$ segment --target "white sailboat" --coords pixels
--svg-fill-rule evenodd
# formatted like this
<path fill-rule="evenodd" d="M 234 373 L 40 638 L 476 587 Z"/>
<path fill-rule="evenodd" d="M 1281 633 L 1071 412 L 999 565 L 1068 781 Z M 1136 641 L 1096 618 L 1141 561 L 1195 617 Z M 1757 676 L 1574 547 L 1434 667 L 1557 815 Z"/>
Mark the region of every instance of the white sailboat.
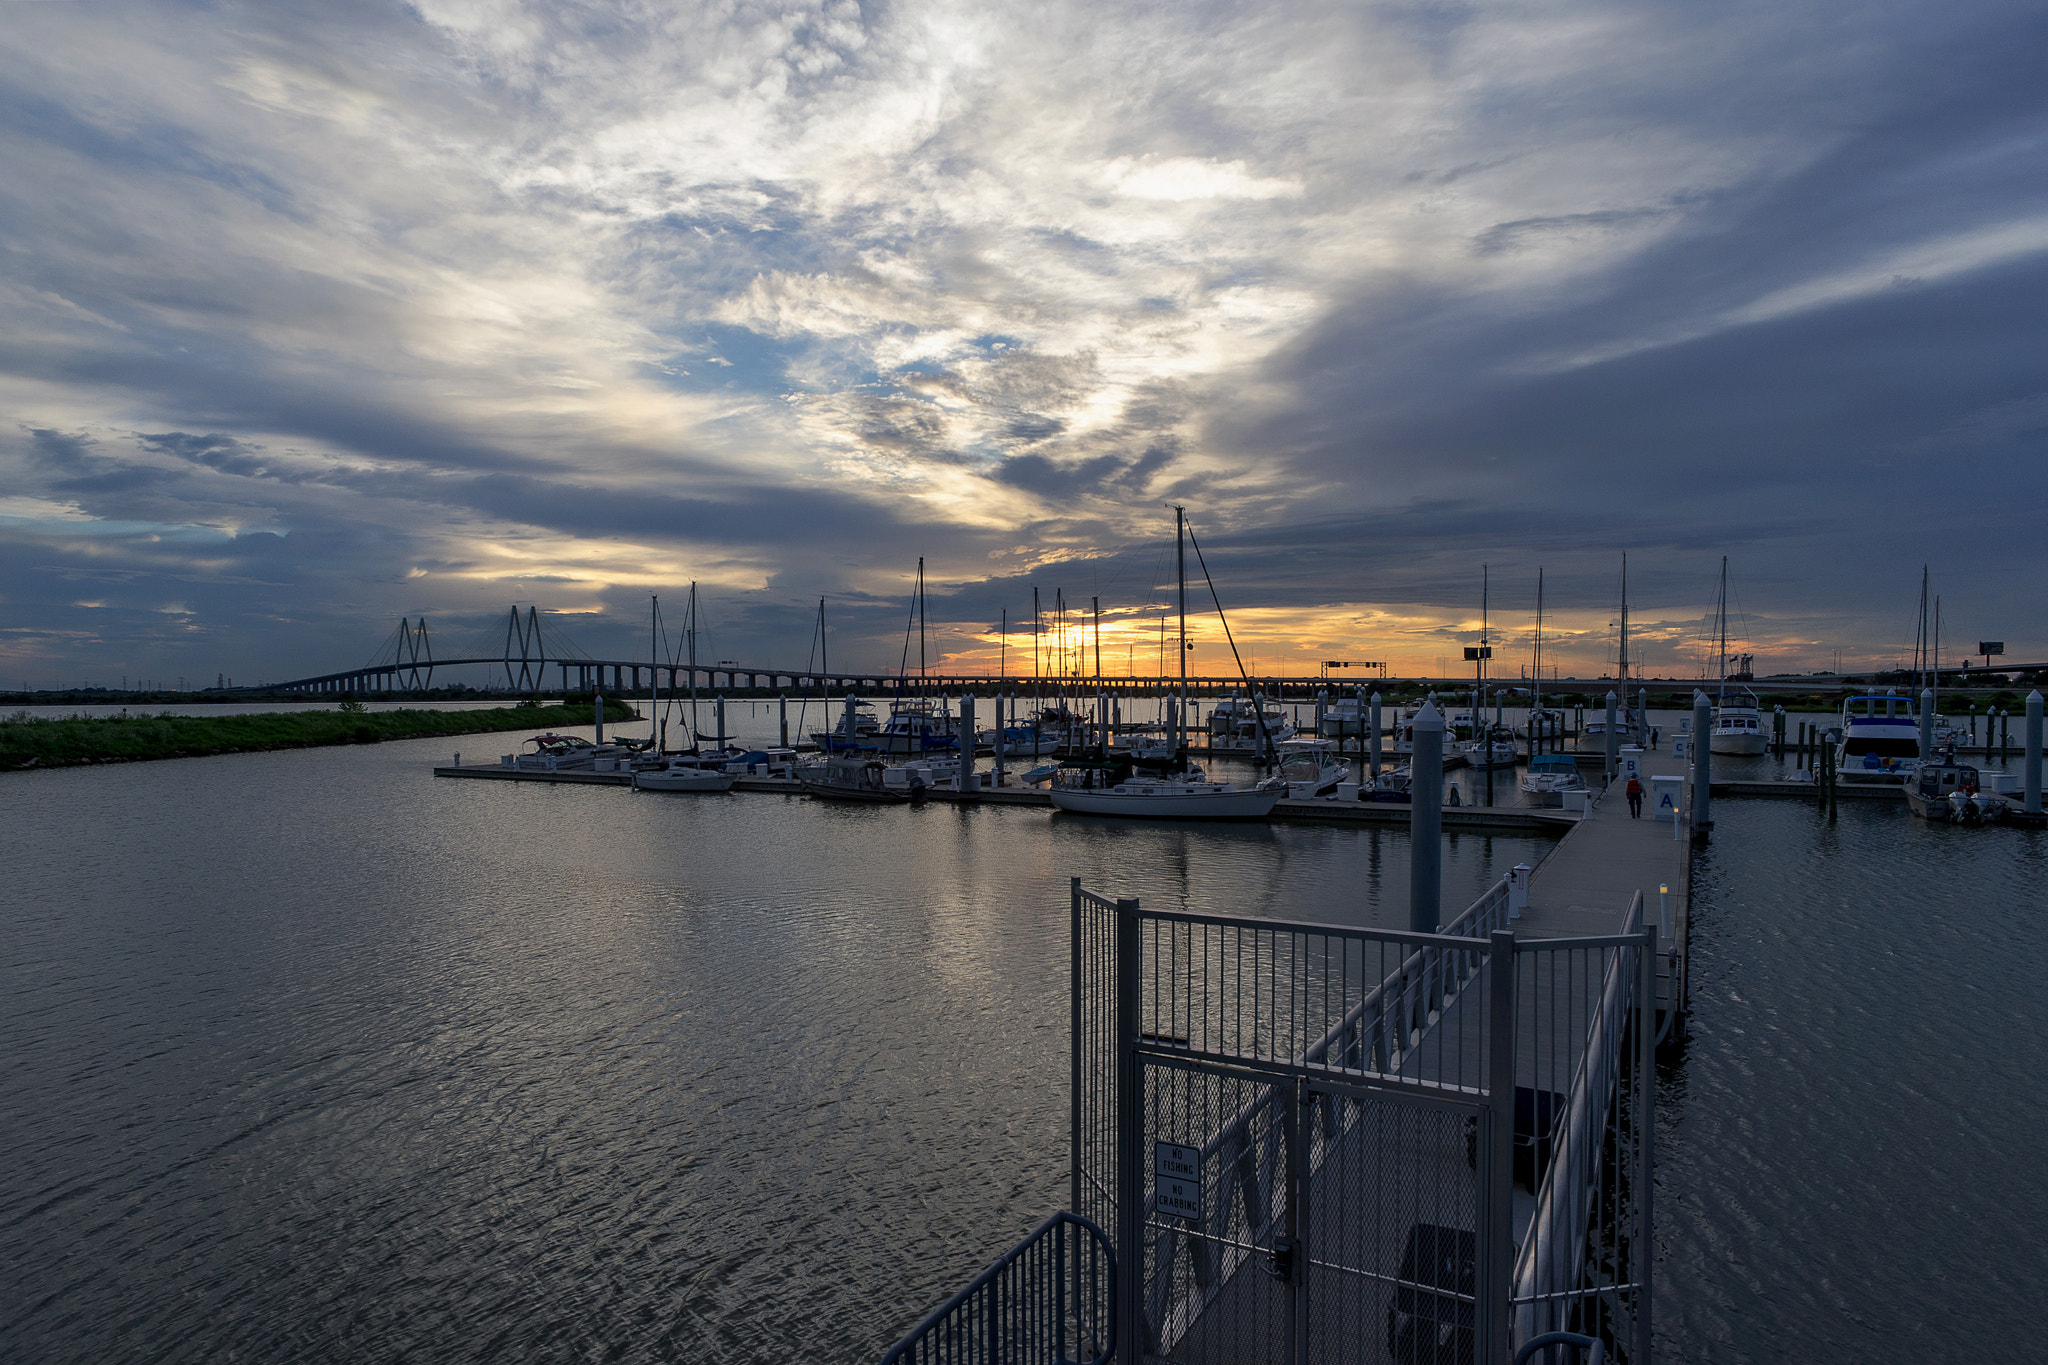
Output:
<path fill-rule="evenodd" d="M 1618 629 L 1617 676 L 1614 689 L 1617 697 L 1616 727 L 1619 733 L 1619 743 L 1624 745 L 1642 742 L 1641 718 L 1629 704 L 1629 682 L 1627 572 L 1627 556 L 1623 554 L 1621 577 L 1621 602 Z M 1587 711 L 1577 739 L 1576 750 L 1583 753 L 1605 753 L 1608 727 L 1604 707 Z"/>
<path fill-rule="evenodd" d="M 1265 819 L 1289 790 L 1278 775 L 1249 786 L 1208 781 L 1199 767 L 1176 776 L 1130 777 L 1111 785 L 1095 785 L 1109 774 L 1099 766 L 1061 769 L 1049 791 L 1055 809 L 1080 814 L 1159 819 Z M 1185 546 L 1187 535 L 1184 508 L 1176 504 L 1176 562 L 1180 630 L 1180 683 L 1175 725 L 1183 734 L 1177 748 L 1183 749 L 1187 709 L 1186 645 L 1187 633 Z M 1264 736 L 1263 749 L 1270 747 L 1270 739 Z"/>
<path fill-rule="evenodd" d="M 1717 609 L 1717 642 L 1720 675 L 1709 741 L 1710 752 L 1718 755 L 1753 756 L 1765 753 L 1766 744 L 1757 696 L 1749 688 L 1738 685 L 1731 691 L 1727 673 L 1728 654 L 1726 616 L 1727 596 L 1727 557 L 1723 555 Z"/>

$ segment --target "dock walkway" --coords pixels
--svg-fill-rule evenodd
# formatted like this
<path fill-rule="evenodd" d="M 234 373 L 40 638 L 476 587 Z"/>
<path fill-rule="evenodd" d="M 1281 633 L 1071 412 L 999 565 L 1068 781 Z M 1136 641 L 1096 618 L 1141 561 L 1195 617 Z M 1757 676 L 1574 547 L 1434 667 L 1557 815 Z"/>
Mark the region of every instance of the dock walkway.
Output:
<path fill-rule="evenodd" d="M 1639 760 L 1646 787 L 1643 816 L 1632 819 L 1621 779 L 1602 791 L 1597 785 L 1591 809 L 1543 859 L 1531 875 L 1528 902 L 1513 928 L 1522 937 L 1547 938 L 1617 934 L 1635 893 L 1643 894 L 1645 926 L 1663 921 L 1660 939 L 1660 1008 L 1667 1008 L 1675 996 L 1682 1015 L 1690 986 L 1686 975 L 1691 841 L 1683 825 L 1689 813 L 1681 810 L 1676 838 L 1672 822 L 1654 819 L 1651 776 L 1686 776 L 1687 764 L 1664 750 L 1645 752 Z"/>

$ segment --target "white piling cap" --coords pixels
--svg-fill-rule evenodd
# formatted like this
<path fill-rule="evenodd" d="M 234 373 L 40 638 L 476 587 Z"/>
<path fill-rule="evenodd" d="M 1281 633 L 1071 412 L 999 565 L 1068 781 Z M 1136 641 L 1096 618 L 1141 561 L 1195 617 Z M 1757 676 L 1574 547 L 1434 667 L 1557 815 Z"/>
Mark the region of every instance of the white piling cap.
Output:
<path fill-rule="evenodd" d="M 1441 714 L 1437 709 L 1433 699 L 1426 701 L 1413 720 L 1411 728 L 1415 730 L 1441 732 L 1445 729 L 1445 723 Z"/>

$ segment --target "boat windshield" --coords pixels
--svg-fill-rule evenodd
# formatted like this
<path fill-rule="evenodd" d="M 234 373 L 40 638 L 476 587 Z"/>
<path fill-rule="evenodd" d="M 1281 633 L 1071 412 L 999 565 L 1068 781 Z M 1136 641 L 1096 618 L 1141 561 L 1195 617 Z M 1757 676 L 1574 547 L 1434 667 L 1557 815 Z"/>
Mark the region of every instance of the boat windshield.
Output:
<path fill-rule="evenodd" d="M 1860 736 L 1852 733 L 1844 742 L 1843 749 L 1844 756 L 1859 756 L 1872 755 L 1895 758 L 1917 758 L 1919 754 L 1918 739 Z"/>

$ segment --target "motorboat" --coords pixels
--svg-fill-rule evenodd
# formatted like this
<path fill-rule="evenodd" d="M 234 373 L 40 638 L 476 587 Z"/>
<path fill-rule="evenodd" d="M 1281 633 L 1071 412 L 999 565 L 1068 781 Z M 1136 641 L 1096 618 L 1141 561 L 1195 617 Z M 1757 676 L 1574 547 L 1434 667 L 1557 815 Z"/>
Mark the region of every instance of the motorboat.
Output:
<path fill-rule="evenodd" d="M 1000 735 L 1003 752 L 1006 758 L 1050 756 L 1059 746 L 1060 740 L 1034 725 L 1013 725 L 1000 728 Z M 999 732 L 992 728 L 978 732 L 977 738 L 979 745 L 994 749 Z"/>
<path fill-rule="evenodd" d="M 887 766 L 878 759 L 857 754 L 840 754 L 797 769 L 797 777 L 805 794 L 819 799 L 874 804 L 899 804 L 908 802 L 922 794 L 922 789 L 908 786 L 894 787 L 886 783 L 884 776 Z"/>
<path fill-rule="evenodd" d="M 1562 734 L 1566 717 L 1563 710 L 1556 708 L 1534 708 L 1516 729 L 1516 734 L 1525 739 L 1548 739 Z"/>
<path fill-rule="evenodd" d="M 1163 726 L 1150 726 L 1126 730 L 1111 740 L 1110 755 L 1127 758 L 1136 767 L 1154 770 L 1165 770 L 1179 767 L 1185 758 L 1169 728 Z"/>
<path fill-rule="evenodd" d="M 1520 783 L 1526 804 L 1541 807 L 1562 807 L 1566 792 L 1589 790 L 1575 758 L 1564 754 L 1544 754 L 1533 757 Z"/>
<path fill-rule="evenodd" d="M 1328 701 L 1323 708 L 1319 732 L 1320 737 L 1336 738 L 1367 736 L 1371 723 L 1371 709 L 1369 701 L 1361 697 L 1341 695 Z"/>
<path fill-rule="evenodd" d="M 1363 802 L 1399 804 L 1412 804 L 1412 770 L 1407 764 L 1398 767 L 1382 770 L 1378 776 L 1361 783 L 1358 799 Z"/>
<path fill-rule="evenodd" d="M 878 747 L 876 735 L 881 725 L 871 702 L 849 697 L 840 720 L 829 730 L 812 732 L 811 738 L 821 752 L 828 754 L 849 753 L 873 753 Z"/>
<path fill-rule="evenodd" d="M 874 734 L 878 752 L 890 755 L 921 755 L 958 751 L 959 739 L 951 717 L 942 713 L 931 699 L 906 699 L 893 706 L 890 716 Z"/>
<path fill-rule="evenodd" d="M 2006 800 L 1996 793 L 1983 790 L 1979 771 L 1972 765 L 1944 761 L 1920 764 L 1912 779 L 1904 783 L 1907 802 L 1914 814 L 1933 821 L 1962 824 L 1985 824 L 2000 821 L 2008 809 Z"/>
<path fill-rule="evenodd" d="M 1717 755 L 1755 756 L 1765 753 L 1767 745 L 1757 698 L 1749 689 L 1737 687 L 1723 691 L 1713 713 L 1713 722 L 1709 737 L 1710 752 Z"/>
<path fill-rule="evenodd" d="M 1110 786 L 1069 784 L 1060 781 L 1073 775 L 1063 767 L 1050 790 L 1051 803 L 1059 810 L 1080 814 L 1158 819 L 1265 819 L 1289 790 L 1281 777 L 1271 777 L 1251 787 L 1208 781 L 1200 768 L 1192 768 L 1184 775 L 1168 778 L 1132 777 Z"/>
<path fill-rule="evenodd" d="M 1279 706 L 1257 698 L 1247 698 L 1233 692 L 1217 702 L 1208 719 L 1211 749 L 1232 749 L 1256 752 L 1267 746 L 1294 738 L 1299 733 Z"/>
<path fill-rule="evenodd" d="M 1297 739 L 1284 740 L 1278 747 L 1279 775 L 1287 785 L 1289 796 L 1298 799 L 1307 799 L 1329 792 L 1349 776 L 1349 763 L 1336 757 L 1334 739 Z"/>
<path fill-rule="evenodd" d="M 630 751 L 615 745 L 595 743 L 577 736 L 546 733 L 526 740 L 523 745 L 532 747 L 532 751 L 505 755 L 501 759 L 502 766 L 528 772 L 598 771 L 614 771 L 622 759 L 630 760 Z"/>
<path fill-rule="evenodd" d="M 1915 701 L 1909 697 L 1889 693 L 1852 696 L 1843 701 L 1841 735 L 1836 754 L 1836 780 L 1850 785 L 1887 786 L 1902 784 L 1919 766 L 1920 744 Z"/>
<path fill-rule="evenodd" d="M 1511 729 L 1505 725 L 1488 726 L 1487 738 L 1471 740 L 1461 747 L 1467 766 L 1477 769 L 1513 767 L 1519 760 L 1519 751 Z"/>

